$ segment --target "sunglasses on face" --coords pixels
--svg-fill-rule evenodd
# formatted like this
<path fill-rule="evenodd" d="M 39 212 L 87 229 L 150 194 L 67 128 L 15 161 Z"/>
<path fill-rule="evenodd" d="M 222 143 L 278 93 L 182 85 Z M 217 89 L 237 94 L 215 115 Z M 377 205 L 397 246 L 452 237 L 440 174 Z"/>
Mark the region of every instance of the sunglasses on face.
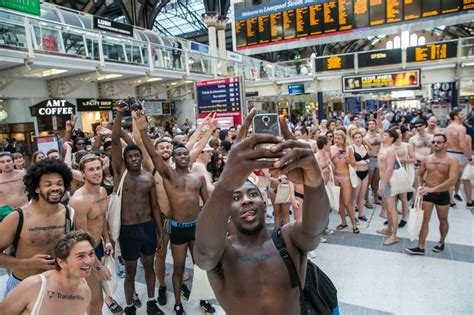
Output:
<path fill-rule="evenodd" d="M 430 142 L 434 145 L 435 144 L 440 144 L 438 145 L 445 143 L 445 141 L 432 141 Z"/>

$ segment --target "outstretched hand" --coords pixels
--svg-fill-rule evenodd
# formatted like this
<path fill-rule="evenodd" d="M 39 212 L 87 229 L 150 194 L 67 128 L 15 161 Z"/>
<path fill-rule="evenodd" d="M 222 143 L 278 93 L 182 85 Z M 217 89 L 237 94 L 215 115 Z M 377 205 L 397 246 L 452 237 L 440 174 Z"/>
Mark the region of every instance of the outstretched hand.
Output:
<path fill-rule="evenodd" d="M 133 111 L 132 114 L 132 116 L 136 123 L 137 128 L 140 130 L 145 130 L 148 128 L 149 124 L 143 111 Z"/>
<path fill-rule="evenodd" d="M 70 120 L 67 120 L 66 123 L 66 131 L 72 132 L 72 131 L 74 128 L 77 118 L 77 116 L 73 114 L 72 113 Z"/>

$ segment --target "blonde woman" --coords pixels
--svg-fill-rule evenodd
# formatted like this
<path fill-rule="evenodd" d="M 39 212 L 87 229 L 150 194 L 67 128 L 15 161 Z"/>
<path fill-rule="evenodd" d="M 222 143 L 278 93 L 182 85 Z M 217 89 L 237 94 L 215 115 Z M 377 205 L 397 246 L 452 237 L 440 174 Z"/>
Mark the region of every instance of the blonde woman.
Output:
<path fill-rule="evenodd" d="M 361 180 L 361 184 L 355 188 L 352 189 L 352 204 L 357 208 L 359 212 L 358 219 L 364 221 L 368 220 L 364 213 L 364 208 L 365 198 L 368 187 L 368 167 L 370 160 L 367 146 L 363 145 L 363 136 L 360 130 L 357 129 L 353 130 L 351 135 L 353 140 L 353 144 L 347 147 L 347 151 L 349 156 L 351 166 L 355 168 L 357 176 Z"/>
<path fill-rule="evenodd" d="M 356 224 L 354 207 L 351 200 L 352 190 L 352 186 L 350 181 L 349 168 L 350 159 L 346 151 L 346 134 L 341 130 L 337 130 L 334 134 L 334 144 L 331 148 L 331 157 L 334 167 L 334 178 L 337 185 L 341 187 L 340 198 L 340 207 L 339 212 L 341 219 L 341 224 L 337 226 L 337 230 L 345 229 L 348 226 L 346 220 L 346 211 L 350 218 L 354 235 L 355 234 L 359 234 L 360 232 Z"/>

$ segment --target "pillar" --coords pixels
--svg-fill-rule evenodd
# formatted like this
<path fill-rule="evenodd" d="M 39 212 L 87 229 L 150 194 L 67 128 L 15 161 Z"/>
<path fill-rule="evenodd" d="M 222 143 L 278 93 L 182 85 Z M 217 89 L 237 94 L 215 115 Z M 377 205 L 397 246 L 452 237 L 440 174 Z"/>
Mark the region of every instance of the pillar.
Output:
<path fill-rule="evenodd" d="M 214 75 L 216 75 L 216 59 L 214 58 L 218 57 L 217 51 L 216 28 L 218 21 L 218 16 L 217 12 L 206 12 L 203 16 L 206 23 L 208 27 L 209 49 L 209 54 L 211 57 L 211 65 Z"/>
<path fill-rule="evenodd" d="M 220 16 L 216 25 L 217 30 L 218 42 L 219 47 L 218 48 L 218 53 L 220 68 L 220 73 L 226 75 L 227 73 L 226 58 L 227 60 L 226 45 L 226 38 L 225 31 L 228 18 Z"/>

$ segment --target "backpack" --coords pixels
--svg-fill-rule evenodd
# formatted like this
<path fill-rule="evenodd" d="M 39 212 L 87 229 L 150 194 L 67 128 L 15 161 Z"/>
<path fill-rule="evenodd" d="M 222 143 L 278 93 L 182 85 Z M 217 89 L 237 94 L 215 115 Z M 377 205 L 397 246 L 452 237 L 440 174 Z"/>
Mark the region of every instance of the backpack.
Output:
<path fill-rule="evenodd" d="M 288 251 L 281 233 L 280 227 L 273 230 L 272 239 L 284 262 L 288 270 L 292 287 L 298 287 L 300 292 L 300 297 L 301 315 L 339 315 L 337 295 L 337 291 L 334 285 L 327 275 L 322 272 L 314 263 L 307 259 L 307 268 L 305 280 L 303 287 L 299 278 L 299 275 L 293 261 L 289 255 Z"/>
<path fill-rule="evenodd" d="M 23 225 L 24 217 L 24 216 L 23 212 L 21 208 L 18 208 L 13 211 L 17 211 L 19 215 L 19 219 L 14 239 L 11 250 L 10 255 L 15 257 L 16 253 L 16 251 Z M 69 209 L 70 208 L 66 206 L 66 215 L 65 234 L 66 234 L 73 230 L 73 224 L 74 210 L 73 208 Z"/>

